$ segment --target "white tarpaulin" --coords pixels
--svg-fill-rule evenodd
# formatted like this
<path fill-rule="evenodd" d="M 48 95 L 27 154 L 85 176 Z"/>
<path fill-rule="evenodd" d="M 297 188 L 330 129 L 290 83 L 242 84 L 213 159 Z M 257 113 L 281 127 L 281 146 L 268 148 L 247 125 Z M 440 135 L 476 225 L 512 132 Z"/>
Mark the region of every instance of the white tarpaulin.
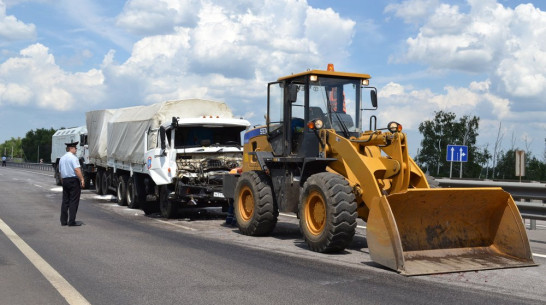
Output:
<path fill-rule="evenodd" d="M 106 109 L 108 110 L 100 110 L 88 112 L 86 114 L 86 122 L 88 133 L 88 142 L 89 158 L 100 164 L 106 164 L 107 160 L 107 131 L 108 123 L 114 114 L 115 110 Z"/>
<path fill-rule="evenodd" d="M 89 133 L 90 155 L 93 153 L 103 159 L 107 152 L 108 159 L 117 161 L 144 164 L 145 142 L 145 135 L 148 130 L 158 128 L 163 124 L 172 121 L 172 117 L 185 118 L 200 118 L 204 116 L 224 118 L 233 118 L 232 112 L 225 103 L 198 99 L 168 101 L 145 106 L 138 106 L 113 110 L 106 110 L 94 111 L 86 113 L 87 123 Z M 106 150 L 103 150 L 102 142 L 106 140 Z M 104 125 L 107 121 L 107 133 Z M 91 152 L 92 145 L 95 150 Z M 90 127 L 90 119 L 93 123 Z M 96 144 L 91 144 L 93 140 Z"/>

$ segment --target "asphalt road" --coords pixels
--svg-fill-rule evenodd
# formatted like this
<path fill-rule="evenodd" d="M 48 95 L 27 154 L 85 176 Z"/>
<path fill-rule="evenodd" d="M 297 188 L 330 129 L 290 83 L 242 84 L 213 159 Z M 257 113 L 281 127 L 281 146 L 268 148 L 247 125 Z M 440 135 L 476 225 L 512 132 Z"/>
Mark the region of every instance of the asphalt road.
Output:
<path fill-rule="evenodd" d="M 54 185 L 52 173 L 0 167 L 0 221 L 6 224 L 0 235 L 0 304 L 67 304 L 67 298 L 73 304 L 204 304 L 505 304 L 544 304 L 546 297 L 546 226 L 539 222 L 538 230 L 528 231 L 535 260 L 541 266 L 535 267 L 411 277 L 405 277 L 373 263 L 368 256 L 364 229 L 360 227 L 352 245 L 343 254 L 327 255 L 309 251 L 300 236 L 296 219 L 290 215 L 281 215 L 278 226 L 270 237 L 254 238 L 241 235 L 236 228 L 222 226 L 222 214 L 217 211 L 205 213 L 188 213 L 175 220 L 144 216 L 141 211 L 117 206 L 108 196 L 98 197 L 91 191 L 83 191 L 77 219 L 85 223 L 80 227 L 61 227 L 59 221 L 61 191 Z M 26 257 L 13 241 L 19 238 L 36 254 Z M 7 233 L 5 227 L 14 233 Z"/>

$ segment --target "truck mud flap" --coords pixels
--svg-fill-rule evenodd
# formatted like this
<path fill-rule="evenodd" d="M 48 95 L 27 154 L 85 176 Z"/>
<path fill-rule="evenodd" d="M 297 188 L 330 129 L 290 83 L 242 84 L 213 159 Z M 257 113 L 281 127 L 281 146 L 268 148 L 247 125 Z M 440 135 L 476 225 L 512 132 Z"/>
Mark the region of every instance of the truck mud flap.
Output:
<path fill-rule="evenodd" d="M 397 271 L 405 275 L 417 275 L 516 267 L 535 266 L 524 225 L 518 209 L 511 196 L 500 188 L 452 188 L 450 189 L 411 189 L 406 192 L 383 196 L 372 203 L 367 223 L 367 239 L 371 257 L 375 262 Z"/>

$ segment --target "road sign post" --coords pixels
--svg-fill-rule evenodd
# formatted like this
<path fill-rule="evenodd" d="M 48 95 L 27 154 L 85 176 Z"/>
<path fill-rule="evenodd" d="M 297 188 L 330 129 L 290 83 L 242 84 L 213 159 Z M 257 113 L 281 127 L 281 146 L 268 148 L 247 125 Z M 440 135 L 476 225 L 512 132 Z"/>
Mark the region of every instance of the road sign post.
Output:
<path fill-rule="evenodd" d="M 515 163 L 516 161 L 515 168 L 515 176 L 519 176 L 519 179 L 521 183 L 522 176 L 525 176 L 525 151 L 521 150 L 516 150 L 515 155 Z"/>
<path fill-rule="evenodd" d="M 462 162 L 467 162 L 468 160 L 468 146 L 462 145 L 447 145 L 447 152 L 446 161 L 450 162 L 450 179 L 452 176 L 452 168 L 453 162 L 461 162 L 460 167 L 460 178 L 462 178 Z"/>

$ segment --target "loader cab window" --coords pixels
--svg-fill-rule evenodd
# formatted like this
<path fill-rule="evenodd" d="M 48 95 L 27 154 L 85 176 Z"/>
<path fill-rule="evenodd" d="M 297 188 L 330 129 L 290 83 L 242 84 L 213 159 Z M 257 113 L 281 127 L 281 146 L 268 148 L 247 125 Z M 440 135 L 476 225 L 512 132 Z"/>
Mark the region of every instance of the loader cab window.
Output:
<path fill-rule="evenodd" d="M 309 120 L 317 119 L 321 119 L 324 123 L 325 128 L 332 128 L 341 134 L 347 133 L 347 136 L 356 135 L 361 132 L 360 113 L 359 109 L 361 94 L 359 79 L 350 79 L 327 77 L 319 77 L 317 81 L 310 83 L 309 98 Z"/>

